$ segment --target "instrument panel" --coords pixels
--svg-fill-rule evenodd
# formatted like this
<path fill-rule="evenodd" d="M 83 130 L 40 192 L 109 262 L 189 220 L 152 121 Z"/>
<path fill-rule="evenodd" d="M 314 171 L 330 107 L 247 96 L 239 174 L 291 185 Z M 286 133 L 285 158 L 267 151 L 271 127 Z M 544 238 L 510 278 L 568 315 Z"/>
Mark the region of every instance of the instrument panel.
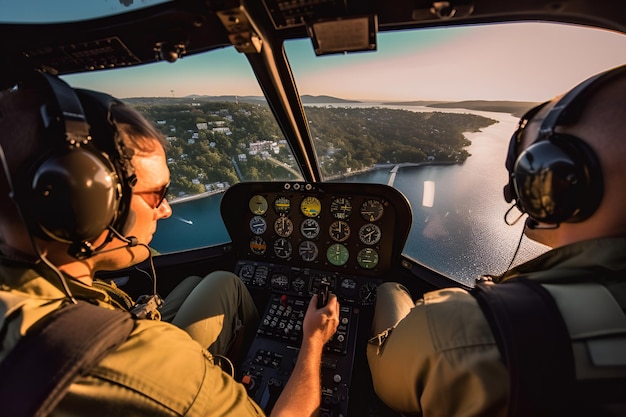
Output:
<path fill-rule="evenodd" d="M 224 195 L 221 204 L 221 213 L 239 259 L 263 260 L 268 262 L 310 268 L 343 272 L 356 275 L 375 276 L 385 272 L 391 267 L 394 259 L 398 259 L 407 237 L 412 221 L 411 207 L 405 197 L 394 188 L 380 184 L 342 183 L 260 182 L 248 183 L 243 182 L 230 187 Z"/>
<path fill-rule="evenodd" d="M 234 271 L 252 292 L 268 296 L 257 332 L 237 377 L 252 398 L 269 414 L 292 371 L 302 338 L 302 322 L 310 297 L 324 288 L 337 296 L 340 303 L 340 321 L 336 333 L 324 347 L 321 371 L 322 395 L 321 416 L 347 416 L 357 340 L 363 307 L 374 305 L 378 285 L 389 276 L 388 272 L 399 265 L 401 254 L 412 223 L 412 212 L 407 200 L 397 189 L 381 184 L 357 183 L 245 182 L 230 187 L 223 195 L 220 208 L 223 221 L 230 236 L 237 260 Z"/>

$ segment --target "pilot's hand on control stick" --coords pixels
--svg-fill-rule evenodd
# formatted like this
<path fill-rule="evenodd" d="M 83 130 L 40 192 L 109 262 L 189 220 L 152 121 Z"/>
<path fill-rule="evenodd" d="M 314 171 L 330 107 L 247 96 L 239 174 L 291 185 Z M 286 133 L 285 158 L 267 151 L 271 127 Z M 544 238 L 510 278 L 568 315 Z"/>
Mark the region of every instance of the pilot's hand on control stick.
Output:
<path fill-rule="evenodd" d="M 318 295 L 314 294 L 310 302 L 303 322 L 303 343 L 306 342 L 324 344 L 335 334 L 339 321 L 339 304 L 337 298 L 334 294 L 329 294 L 327 305 L 318 309 L 317 302 Z"/>

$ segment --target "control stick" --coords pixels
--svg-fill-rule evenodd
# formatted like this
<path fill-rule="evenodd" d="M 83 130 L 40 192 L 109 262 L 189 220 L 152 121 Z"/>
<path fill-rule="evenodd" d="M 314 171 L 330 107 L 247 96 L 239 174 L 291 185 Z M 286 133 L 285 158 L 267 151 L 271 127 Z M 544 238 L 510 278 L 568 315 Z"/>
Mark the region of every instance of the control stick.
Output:
<path fill-rule="evenodd" d="M 322 278 L 319 285 L 318 289 L 318 293 L 317 306 L 318 309 L 323 307 L 327 304 L 329 296 L 330 281 L 324 278 Z"/>

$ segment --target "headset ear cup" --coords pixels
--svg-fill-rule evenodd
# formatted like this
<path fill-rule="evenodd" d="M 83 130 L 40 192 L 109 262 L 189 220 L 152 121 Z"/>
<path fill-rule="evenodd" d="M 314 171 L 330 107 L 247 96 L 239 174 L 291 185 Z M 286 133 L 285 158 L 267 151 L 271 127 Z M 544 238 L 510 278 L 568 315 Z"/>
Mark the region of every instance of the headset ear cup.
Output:
<path fill-rule="evenodd" d="M 602 197 L 603 185 L 599 162 L 592 149 L 584 142 L 575 136 L 560 134 L 554 134 L 548 138 L 535 143 L 522 152 L 516 161 L 513 173 L 514 185 L 519 204 L 530 218 L 542 223 L 553 224 L 582 221 L 592 215 L 598 206 Z"/>
<path fill-rule="evenodd" d="M 72 148 L 68 147 L 47 157 L 43 163 L 37 168 L 32 178 L 30 206 L 32 217 L 43 233 L 50 238 L 64 242 L 71 243 L 94 240 L 106 229 L 117 215 L 120 196 L 119 183 L 112 165 L 106 158 L 94 149 L 87 150 L 82 147 Z"/>

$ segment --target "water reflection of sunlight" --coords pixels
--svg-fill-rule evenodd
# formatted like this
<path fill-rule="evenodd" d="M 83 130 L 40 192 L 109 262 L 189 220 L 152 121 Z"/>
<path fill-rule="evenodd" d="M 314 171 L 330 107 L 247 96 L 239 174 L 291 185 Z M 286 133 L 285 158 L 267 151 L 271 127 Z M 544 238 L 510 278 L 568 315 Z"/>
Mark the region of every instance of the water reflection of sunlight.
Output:
<path fill-rule="evenodd" d="M 422 203 L 422 206 L 427 207 L 433 207 L 434 202 L 435 188 L 435 184 L 433 181 L 425 180 L 424 183 Z"/>

